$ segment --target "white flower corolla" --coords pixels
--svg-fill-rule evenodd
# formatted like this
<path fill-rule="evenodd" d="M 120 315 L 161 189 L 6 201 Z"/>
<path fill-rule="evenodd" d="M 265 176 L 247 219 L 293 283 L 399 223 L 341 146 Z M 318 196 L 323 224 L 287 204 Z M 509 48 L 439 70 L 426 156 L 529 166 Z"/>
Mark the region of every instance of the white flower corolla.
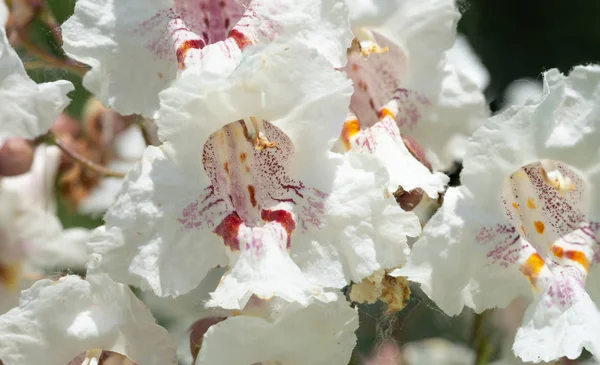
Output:
<path fill-rule="evenodd" d="M 358 314 L 356 309 L 351 308 L 342 295 L 337 295 L 337 300 L 327 303 L 312 300 L 306 307 L 295 303 L 284 303 L 269 311 L 268 316 L 248 315 L 243 314 L 229 317 L 209 327 L 202 340 L 201 347 L 194 365 L 213 365 L 228 364 L 232 365 L 265 364 L 290 365 L 300 364 L 331 365 L 348 365 L 356 340 L 355 332 L 358 327 Z"/>
<path fill-rule="evenodd" d="M 74 89 L 70 82 L 63 80 L 52 82 L 37 84 L 29 78 L 19 57 L 9 43 L 4 26 L 8 15 L 8 10 L 4 2 L 0 2 L 0 147 L 5 138 L 16 137 L 31 139 L 46 132 L 59 114 L 69 103 L 69 99 L 66 94 Z"/>
<path fill-rule="evenodd" d="M 36 150 L 33 165 L 28 173 L 14 177 L 7 177 L 0 179 L 0 294 L 0 314 L 16 305 L 20 288 L 29 286 L 30 276 L 42 274 L 44 268 L 66 267 L 73 268 L 82 268 L 87 260 L 85 241 L 88 236 L 88 230 L 77 228 L 64 230 L 56 214 L 55 202 L 53 196 L 54 182 L 60 158 L 60 152 L 57 147 L 40 146 Z"/>
<path fill-rule="evenodd" d="M 519 295 L 533 298 L 515 338 L 513 351 L 525 361 L 550 361 L 560 357 L 577 358 L 584 347 L 596 355 L 600 353 L 600 313 L 596 304 L 600 302 L 599 287 L 600 274 L 594 263 L 599 262 L 600 182 L 600 121 L 598 117 L 600 94 L 600 66 L 578 66 L 566 77 L 554 69 L 544 74 L 544 94 L 537 103 L 531 102 L 521 107 L 514 107 L 488 120 L 473 136 L 468 145 L 461 177 L 462 186 L 448 190 L 442 207 L 425 228 L 422 237 L 415 243 L 407 266 L 391 274 L 408 276 L 410 280 L 420 283 L 423 290 L 448 314 L 459 314 L 465 305 L 479 312 L 488 308 L 505 306 Z"/>
<path fill-rule="evenodd" d="M 126 356 L 137 364 L 176 364 L 175 348 L 167 331 L 158 325 L 150 312 L 126 285 L 114 283 L 107 274 L 88 272 L 86 280 L 74 275 L 66 276 L 55 282 L 48 279 L 38 281 L 30 288 L 22 292 L 19 306 L 0 316 L 0 358 L 5 365 L 20 364 L 24 365 L 45 363 L 51 365 L 62 365 L 67 364 L 81 353 L 86 353 L 87 363 L 97 363 L 102 350 L 117 352 Z"/>
<path fill-rule="evenodd" d="M 141 157 L 146 146 L 141 130 L 138 125 L 132 125 L 115 137 L 113 144 L 113 150 L 112 159 L 108 162 L 107 167 L 112 171 L 126 172 L 130 170 Z M 112 177 L 108 177 L 101 180 L 98 185 L 92 189 L 88 195 L 78 204 L 78 212 L 85 214 L 94 214 L 103 213 L 107 211 L 121 188 L 123 182 L 123 178 Z"/>
<path fill-rule="evenodd" d="M 348 54 L 348 63 L 345 70 L 354 81 L 355 89 L 350 108 L 353 115 L 349 119 L 349 123 L 358 122 L 362 130 L 371 128 L 382 120 L 382 108 L 395 99 L 398 111 L 392 115 L 398 127 L 384 127 L 388 132 L 388 139 L 398 145 L 402 143 L 398 131 L 414 139 L 422 147 L 429 162 L 434 170 L 445 170 L 452 166 L 454 160 L 461 159 L 460 136 L 467 136 L 482 123 L 489 113 L 483 96 L 477 84 L 449 62 L 445 53 L 451 46 L 456 33 L 456 23 L 459 16 L 453 0 L 428 0 L 422 1 L 396 0 L 392 1 L 354 1 L 350 2 L 351 22 L 357 42 Z M 424 191 L 428 185 L 437 185 L 436 198 L 446 182 L 443 176 L 429 174 L 428 180 L 422 181 Z M 387 165 L 392 181 L 402 174 L 403 164 Z M 391 141 L 385 155 L 401 155 L 400 151 L 391 149 Z M 408 159 L 399 157 L 402 162 Z M 432 191 L 427 194 L 432 197 Z"/>
<path fill-rule="evenodd" d="M 88 248 L 102 255 L 100 266 L 118 281 L 153 290 L 158 296 L 178 296 L 195 288 L 210 269 L 217 266 L 230 266 L 207 305 L 241 309 L 253 294 L 263 299 L 274 296 L 306 304 L 313 294 L 327 301 L 329 296 L 321 292 L 324 287 L 344 287 L 350 280 L 359 281 L 377 269 L 394 267 L 405 261 L 408 249 L 406 235 L 416 236 L 420 230 L 417 217 L 400 209 L 393 199 L 384 195 L 388 175 L 373 157 L 352 154 L 342 155 L 330 151 L 346 114 L 352 87 L 344 74 L 333 69 L 328 60 L 298 42 L 256 48 L 230 76 L 225 76 L 209 87 L 198 88 L 197 80 L 203 76 L 190 67 L 173 88 L 163 91 L 159 135 L 165 143 L 160 147 L 147 147 L 141 162 L 129 173 L 115 204 L 105 216 L 107 238 L 91 243 Z"/>
<path fill-rule="evenodd" d="M 155 118 L 159 105 L 158 93 L 171 85 L 180 71 L 192 64 L 201 64 L 207 73 L 221 74 L 231 72 L 238 63 L 243 51 L 248 45 L 272 39 L 279 35 L 288 33 L 327 56 L 335 67 L 343 66 L 345 50 L 351 39 L 347 10 L 342 0 L 277 0 L 138 0 L 125 2 L 116 0 L 79 0 L 76 5 L 74 16 L 62 25 L 65 52 L 73 58 L 92 67 L 83 80 L 84 86 L 91 91 L 106 105 L 124 115 L 138 113 L 151 118 Z"/>

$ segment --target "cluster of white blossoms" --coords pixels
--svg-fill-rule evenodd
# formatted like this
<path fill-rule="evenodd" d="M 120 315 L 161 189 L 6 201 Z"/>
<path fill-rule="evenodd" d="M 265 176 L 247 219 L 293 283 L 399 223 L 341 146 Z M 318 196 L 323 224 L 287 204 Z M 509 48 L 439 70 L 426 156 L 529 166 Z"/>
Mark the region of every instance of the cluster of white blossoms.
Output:
<path fill-rule="evenodd" d="M 554 69 L 545 73 L 542 95 L 491 118 L 481 89 L 485 82 L 461 68 L 462 60 L 449 50 L 455 40 L 459 13 L 453 0 L 77 0 L 74 14 L 60 27 L 66 55 L 90 67 L 82 83 L 104 105 L 123 115 L 134 114 L 155 120 L 160 144 L 148 145 L 123 180 L 109 180 L 120 187 L 111 205 L 112 193 L 92 195 L 84 209 L 92 211 L 107 207 L 103 225 L 92 232 L 62 228 L 51 193 L 60 157 L 57 147 L 43 145 L 45 134 L 69 102 L 66 94 L 74 88 L 67 80 L 38 85 L 28 77 L 2 26 L 0 44 L 0 152 L 18 141 L 38 145 L 31 169 L 23 175 L 0 177 L 0 365 L 96 365 L 115 352 L 140 365 L 191 363 L 198 365 L 304 364 L 347 365 L 357 341 L 358 307 L 350 302 L 386 301 L 390 311 L 402 309 L 410 293 L 407 281 L 415 282 L 446 314 L 457 315 L 466 306 L 478 311 L 505 306 L 519 295 L 532 299 L 512 348 L 523 361 L 551 361 L 562 357 L 577 358 L 584 348 L 600 358 L 600 270 L 595 265 L 600 255 L 600 66 L 577 66 L 566 76 Z M 461 186 L 449 187 L 448 170 L 462 161 Z M 69 267 L 83 274 L 43 278 L 48 268 Z M 171 318 L 167 329 L 157 323 L 152 313 Z M 0 0 L 0 20 L 4 25 L 9 11 Z M 134 133 L 129 143 L 139 146 L 141 137 Z"/>

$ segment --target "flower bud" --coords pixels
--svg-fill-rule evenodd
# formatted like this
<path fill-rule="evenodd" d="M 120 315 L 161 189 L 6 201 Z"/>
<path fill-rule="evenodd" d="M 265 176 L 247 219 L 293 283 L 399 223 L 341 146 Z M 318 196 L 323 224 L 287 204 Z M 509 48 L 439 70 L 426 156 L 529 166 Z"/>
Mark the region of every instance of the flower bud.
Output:
<path fill-rule="evenodd" d="M 34 154 L 34 147 L 30 142 L 24 139 L 16 138 L 11 138 L 4 141 L 0 148 L 0 176 L 14 176 L 23 174 L 30 170 L 33 162 Z"/>

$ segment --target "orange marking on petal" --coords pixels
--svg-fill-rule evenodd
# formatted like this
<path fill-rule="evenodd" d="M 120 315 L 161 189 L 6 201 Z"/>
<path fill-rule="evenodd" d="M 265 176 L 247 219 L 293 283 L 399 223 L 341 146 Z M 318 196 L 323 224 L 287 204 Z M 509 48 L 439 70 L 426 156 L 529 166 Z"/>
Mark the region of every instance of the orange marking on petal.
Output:
<path fill-rule="evenodd" d="M 256 207 L 257 203 L 255 196 L 255 189 L 253 185 L 248 185 L 248 189 L 247 187 L 249 193 L 250 201 L 253 207 Z"/>
<path fill-rule="evenodd" d="M 535 254 L 530 255 L 526 262 L 521 265 L 520 269 L 521 273 L 525 275 L 529 279 L 530 283 L 534 286 L 538 276 L 542 268 L 545 263 L 538 253 L 533 253 Z"/>
<path fill-rule="evenodd" d="M 554 255 L 555 256 L 559 258 L 562 258 L 564 254 L 564 250 L 559 246 L 553 245 L 552 248 L 551 248 Z"/>
<path fill-rule="evenodd" d="M 589 269 L 589 262 L 587 258 L 583 252 L 574 250 L 570 250 L 565 252 L 565 257 L 580 264 L 585 270 L 587 273 Z"/>
<path fill-rule="evenodd" d="M 341 134 L 340 138 L 344 146 L 346 151 L 350 151 L 351 147 L 350 139 L 360 131 L 360 122 L 356 119 L 352 119 L 354 120 L 349 120 L 344 123 Z"/>
<path fill-rule="evenodd" d="M 536 204 L 535 206 L 534 200 L 533 198 L 529 198 L 527 201 L 527 206 L 531 209 L 536 209 Z"/>
<path fill-rule="evenodd" d="M 240 156 L 240 160 L 242 163 L 246 160 L 247 156 L 246 153 L 241 153 Z"/>
<path fill-rule="evenodd" d="M 391 119 L 395 119 L 395 115 L 388 109 L 384 107 L 378 111 L 378 115 L 379 119 L 383 119 L 387 117 L 390 117 Z"/>
<path fill-rule="evenodd" d="M 185 67 L 184 61 L 187 53 L 190 49 L 202 49 L 205 45 L 204 41 L 200 39 L 194 40 L 186 40 L 178 47 L 176 51 L 176 55 L 178 63 L 180 69 L 184 69 Z"/>
<path fill-rule="evenodd" d="M 523 225 L 521 225 L 521 227 L 520 227 L 522 232 L 523 232 L 524 235 L 526 235 L 526 233 L 525 229 Z"/>
<path fill-rule="evenodd" d="M 545 226 L 543 222 L 539 221 L 534 221 L 534 223 L 533 223 L 535 228 L 538 233 L 539 234 L 543 234 L 545 229 Z"/>
<path fill-rule="evenodd" d="M 229 174 L 229 164 L 230 163 L 226 162 L 224 164 L 224 169 L 227 174 L 228 176 Z"/>
<path fill-rule="evenodd" d="M 514 209 L 518 211 L 519 207 L 517 203 L 515 202 L 513 202 L 512 205 Z"/>
<path fill-rule="evenodd" d="M 250 171 L 250 169 L 248 165 L 244 165 L 245 170 L 248 174 Z"/>

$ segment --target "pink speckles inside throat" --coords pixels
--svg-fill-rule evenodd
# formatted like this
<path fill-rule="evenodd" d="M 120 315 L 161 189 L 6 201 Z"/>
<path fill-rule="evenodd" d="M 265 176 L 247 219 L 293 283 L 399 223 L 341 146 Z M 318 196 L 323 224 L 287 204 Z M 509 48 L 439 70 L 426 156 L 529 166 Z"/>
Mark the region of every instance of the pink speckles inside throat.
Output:
<path fill-rule="evenodd" d="M 221 237 L 228 248 L 234 250 L 255 248 L 261 241 L 257 237 L 267 235 L 279 241 L 283 249 L 289 248 L 293 231 L 300 230 L 317 229 L 321 226 L 325 207 L 324 202 L 327 195 L 321 191 L 307 187 L 301 182 L 290 176 L 289 169 L 294 153 L 294 147 L 289 138 L 280 130 L 268 122 L 253 120 L 261 132 L 247 130 L 253 123 L 247 123 L 242 120 L 229 124 L 211 135 L 204 146 L 202 157 L 204 168 L 211 182 L 211 186 L 207 187 L 203 195 L 183 209 L 179 222 L 184 230 L 201 229 L 209 229 Z M 258 133 L 272 148 L 257 144 Z"/>

